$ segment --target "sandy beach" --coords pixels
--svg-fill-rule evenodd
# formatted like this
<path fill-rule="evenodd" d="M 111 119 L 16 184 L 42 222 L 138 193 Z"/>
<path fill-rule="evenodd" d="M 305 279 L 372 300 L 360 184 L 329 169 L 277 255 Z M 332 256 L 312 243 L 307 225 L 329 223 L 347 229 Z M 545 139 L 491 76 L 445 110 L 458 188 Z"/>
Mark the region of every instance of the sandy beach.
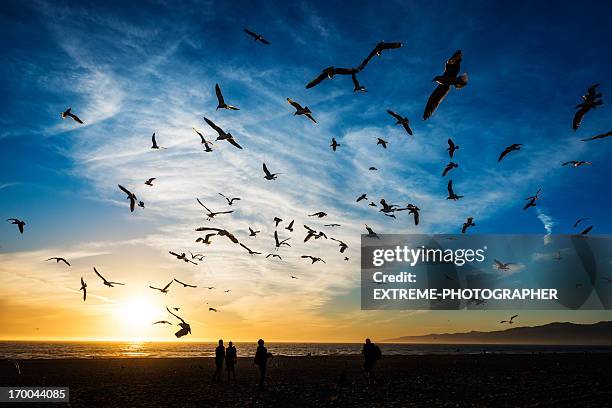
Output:
<path fill-rule="evenodd" d="M 187 407 L 258 407 L 281 406 L 304 407 L 318 406 L 415 407 L 455 407 L 578 406 L 603 407 L 612 399 L 612 381 L 608 373 L 612 367 L 612 354 L 585 354 L 487 355 L 385 356 L 376 367 L 378 383 L 367 388 L 362 369 L 362 360 L 358 357 L 276 357 L 269 363 L 267 388 L 261 392 L 256 386 L 258 375 L 251 358 L 238 358 L 237 382 L 214 384 L 211 380 L 214 364 L 212 358 L 190 359 L 175 358 L 39 360 L 20 360 L 21 375 L 17 375 L 14 365 L 4 359 L 0 366 L 0 384 L 4 386 L 70 386 L 71 407 L 100 406 L 108 407 L 131 406 L 162 407 L 166 406 Z"/>

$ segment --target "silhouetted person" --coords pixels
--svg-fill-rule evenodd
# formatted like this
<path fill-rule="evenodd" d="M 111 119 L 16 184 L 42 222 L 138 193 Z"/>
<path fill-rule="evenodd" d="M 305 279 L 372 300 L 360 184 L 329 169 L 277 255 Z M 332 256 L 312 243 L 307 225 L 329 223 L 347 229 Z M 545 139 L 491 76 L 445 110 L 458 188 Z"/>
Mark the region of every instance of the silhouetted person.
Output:
<path fill-rule="evenodd" d="M 235 374 L 234 367 L 237 361 L 237 351 L 231 340 L 226 350 L 225 359 L 225 363 L 227 374 L 227 379 L 229 383 L 230 377 L 230 372 L 233 376 L 235 381 Z"/>
<path fill-rule="evenodd" d="M 213 382 L 221 382 L 220 376 L 221 377 L 222 368 L 225 356 L 225 348 L 223 345 L 223 340 L 219 340 L 218 345 L 215 350 L 215 362 L 216 368 L 215 372 L 213 376 Z"/>
<path fill-rule="evenodd" d="M 372 343 L 370 339 L 366 338 L 362 351 L 364 358 L 364 367 L 368 384 L 375 382 L 375 378 L 373 374 L 373 369 L 375 362 L 381 359 L 382 355 L 379 347 Z"/>
<path fill-rule="evenodd" d="M 260 375 L 259 388 L 262 389 L 264 388 L 264 383 L 266 372 L 267 362 L 268 358 L 272 357 L 272 354 L 267 352 L 267 348 L 264 346 L 264 342 L 263 338 L 258 340 L 258 345 L 255 356 L 254 363 L 259 366 Z"/>

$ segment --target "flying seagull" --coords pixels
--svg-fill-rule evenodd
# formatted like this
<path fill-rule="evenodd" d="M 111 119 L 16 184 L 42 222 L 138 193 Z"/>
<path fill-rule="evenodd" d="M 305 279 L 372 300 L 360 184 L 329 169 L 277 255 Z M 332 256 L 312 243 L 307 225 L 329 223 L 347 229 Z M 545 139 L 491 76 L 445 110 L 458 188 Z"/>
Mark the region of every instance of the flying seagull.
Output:
<path fill-rule="evenodd" d="M 597 88 L 600 84 L 595 84 L 589 87 L 586 94 L 582 96 L 583 102 L 576 106 L 577 111 L 574 116 L 572 126 L 573 130 L 577 130 L 581 124 L 584 117 L 587 112 L 603 104 L 602 98 L 602 94 L 597 92 Z"/>
<path fill-rule="evenodd" d="M 455 163 L 451 161 L 446 166 L 442 174 L 443 177 L 450 171 L 454 168 L 460 167 Z"/>
<path fill-rule="evenodd" d="M 276 254 L 273 254 L 271 253 L 266 256 L 266 259 L 270 257 L 274 258 L 278 258 L 278 259 L 282 260 L 282 258 L 280 255 Z"/>
<path fill-rule="evenodd" d="M 218 106 L 217 106 L 216 110 L 220 109 L 235 110 L 239 110 L 239 108 L 232 105 L 226 104 L 220 88 L 218 84 L 216 84 L 215 87 L 215 91 L 218 102 Z"/>
<path fill-rule="evenodd" d="M 561 165 L 564 166 L 565 166 L 569 164 L 574 165 L 572 166 L 576 168 L 579 167 L 583 165 L 591 165 L 592 163 L 588 161 L 582 161 L 584 160 L 576 161 L 578 160 L 573 160 L 571 161 L 565 162 Z"/>
<path fill-rule="evenodd" d="M 497 269 L 502 270 L 507 270 L 511 269 L 508 267 L 511 265 L 515 265 L 515 263 L 504 263 L 496 259 L 494 259 L 495 265 Z"/>
<path fill-rule="evenodd" d="M 241 242 L 239 245 L 245 249 L 247 250 L 250 255 L 258 255 L 262 254 L 261 252 L 257 252 L 252 250 L 243 244 Z"/>
<path fill-rule="evenodd" d="M 211 244 L 210 238 L 218 234 L 216 233 L 213 233 L 205 235 L 205 238 L 199 237 L 197 238 L 195 242 L 200 243 L 200 242 L 204 244 L 209 245 Z"/>
<path fill-rule="evenodd" d="M 502 162 L 500 161 L 508 154 L 513 151 L 517 151 L 521 149 L 520 146 L 524 145 L 522 144 L 512 144 L 504 149 L 504 150 L 500 155 L 498 159 L 498 162 Z"/>
<path fill-rule="evenodd" d="M 413 132 L 409 125 L 410 123 L 409 119 L 406 117 L 404 117 L 397 113 L 391 110 L 387 110 L 387 113 L 396 119 L 396 125 L 402 125 L 406 131 L 409 135 L 413 135 Z"/>
<path fill-rule="evenodd" d="M 19 232 L 22 234 L 24 233 L 24 229 L 26 224 L 26 222 L 15 218 L 10 218 L 5 221 L 9 222 L 14 225 L 17 225 L 18 227 Z"/>
<path fill-rule="evenodd" d="M 128 197 L 126 199 L 130 200 L 130 211 L 133 212 L 135 208 L 136 204 L 137 198 L 135 194 L 131 192 L 121 185 L 118 185 L 118 186 L 127 196 Z"/>
<path fill-rule="evenodd" d="M 380 41 L 365 59 L 360 64 L 357 69 L 361 72 L 369 62 L 374 56 L 381 56 L 382 52 L 386 50 L 395 49 L 402 47 L 402 42 L 388 42 Z"/>
<path fill-rule="evenodd" d="M 324 236 L 327 240 L 327 236 L 321 231 L 317 232 L 317 231 L 311 228 L 304 224 L 304 228 L 308 231 L 304 241 L 305 242 L 309 241 L 311 237 L 312 238 L 318 239 Z"/>
<path fill-rule="evenodd" d="M 267 180 L 276 180 L 278 175 L 282 173 L 271 173 L 268 169 L 265 163 L 263 163 L 263 170 L 265 174 L 264 178 Z"/>
<path fill-rule="evenodd" d="M 218 312 L 218 310 L 214 308 L 210 307 L 209 306 L 209 311 L 216 312 Z"/>
<path fill-rule="evenodd" d="M 169 251 L 169 255 L 170 254 L 176 257 L 178 260 L 182 260 L 187 263 L 191 263 L 195 265 L 197 265 L 197 263 L 190 260 L 189 260 L 184 252 L 180 254 L 173 252 L 174 251 Z"/>
<path fill-rule="evenodd" d="M 539 199 L 539 195 L 541 194 L 541 187 L 534 196 L 527 197 L 525 200 L 526 201 L 530 201 L 522 208 L 525 210 L 530 207 L 535 207 L 536 205 L 537 200 Z"/>
<path fill-rule="evenodd" d="M 459 75 L 462 56 L 462 52 L 458 49 L 446 63 L 443 75 L 434 77 L 433 81 L 439 84 L 429 97 L 423 115 L 424 120 L 428 119 L 434 112 L 449 92 L 452 86 L 459 89 L 467 85 L 468 81 L 468 77 L 466 73 Z"/>
<path fill-rule="evenodd" d="M 276 248 L 277 249 L 284 245 L 289 247 L 291 246 L 287 241 L 291 239 L 289 238 L 287 238 L 283 240 L 279 240 L 278 233 L 277 231 L 274 231 L 275 246 Z"/>
<path fill-rule="evenodd" d="M 302 255 L 301 258 L 307 259 L 311 259 L 311 264 L 313 264 L 320 261 L 321 262 L 326 263 L 324 260 L 318 257 L 307 255 Z"/>
<path fill-rule="evenodd" d="M 581 139 L 581 141 L 589 141 L 593 140 L 606 138 L 612 136 L 612 131 L 609 131 L 604 133 L 596 135 L 586 139 Z"/>
<path fill-rule="evenodd" d="M 297 102 L 296 102 L 289 98 L 287 98 L 288 103 L 293 106 L 296 110 L 296 112 L 294 112 L 294 116 L 297 115 L 304 115 L 308 118 L 314 123 L 317 123 L 313 116 L 312 117 L 312 113 L 310 110 L 307 106 L 303 107 Z"/>
<path fill-rule="evenodd" d="M 517 316 L 518 318 L 518 313 L 517 315 L 513 315 L 509 320 L 504 320 L 500 321 L 500 324 L 506 323 L 511 324 L 515 323 L 513 321 Z"/>
<path fill-rule="evenodd" d="M 239 149 L 243 149 L 242 148 L 234 138 L 231 133 L 227 132 L 226 132 L 209 119 L 205 117 L 203 117 L 206 123 L 218 133 L 217 141 L 221 140 L 225 140 L 234 146 Z"/>
<path fill-rule="evenodd" d="M 586 235 L 591 231 L 594 226 L 592 225 L 588 227 L 579 234 L 581 235 Z"/>
<path fill-rule="evenodd" d="M 288 226 L 285 227 L 285 229 L 291 232 L 295 231 L 294 230 L 293 228 L 294 222 L 296 220 L 292 220 L 288 225 Z"/>
<path fill-rule="evenodd" d="M 373 229 L 366 224 L 365 223 L 365 227 L 368 233 L 367 236 L 371 238 L 376 238 L 380 239 L 380 238 L 373 230 Z"/>
<path fill-rule="evenodd" d="M 476 225 L 473 221 L 473 217 L 468 217 L 465 223 L 464 222 L 462 228 L 461 232 L 464 233 L 466 232 L 469 227 L 477 226 Z"/>
<path fill-rule="evenodd" d="M 354 92 L 367 92 L 367 89 L 359 83 L 355 72 L 351 74 L 352 81 L 354 85 Z"/>
<path fill-rule="evenodd" d="M 317 85 L 326 79 L 332 79 L 336 75 L 353 75 L 358 71 L 354 68 L 339 68 L 331 66 L 322 70 L 320 74 L 306 85 L 306 89 L 309 89 Z"/>
<path fill-rule="evenodd" d="M 229 206 L 232 206 L 234 201 L 237 201 L 242 199 L 237 197 L 232 198 L 228 198 L 228 197 L 221 193 L 217 193 L 221 196 L 226 200 Z"/>
<path fill-rule="evenodd" d="M 397 210 L 397 205 L 392 204 L 388 204 L 384 198 L 383 197 L 380 201 L 380 205 L 381 204 L 383 208 L 380 209 L 379 212 L 387 213 L 391 213 Z"/>
<path fill-rule="evenodd" d="M 408 204 L 405 208 L 399 209 L 397 210 L 399 211 L 408 210 L 410 215 L 411 213 L 414 217 L 414 221 L 415 225 L 419 224 L 420 215 L 419 210 L 420 212 L 420 208 L 415 205 L 411 204 Z"/>
<path fill-rule="evenodd" d="M 339 243 L 339 251 L 340 253 L 344 253 L 347 248 L 348 250 L 348 245 L 342 241 L 334 238 L 332 237 L 330 237 L 330 239 Z"/>
<path fill-rule="evenodd" d="M 149 186 L 153 186 L 153 181 L 157 179 L 155 178 L 150 178 L 144 182 L 144 184 Z"/>
<path fill-rule="evenodd" d="M 189 287 L 192 288 L 198 288 L 196 287 L 198 286 L 194 285 L 187 284 L 176 279 L 174 279 L 174 281 L 180 284 L 185 288 Z"/>
<path fill-rule="evenodd" d="M 124 283 L 115 282 L 106 280 L 97 270 L 94 266 L 93 269 L 97 276 L 101 278 L 103 280 L 103 284 L 109 287 L 114 287 L 114 285 L 124 285 Z"/>
<path fill-rule="evenodd" d="M 156 139 L 156 135 L 155 131 L 152 135 L 152 144 L 151 149 L 165 149 L 165 147 L 160 147 L 157 143 Z"/>
<path fill-rule="evenodd" d="M 269 45 L 271 44 L 261 35 L 253 32 L 245 28 L 244 31 L 249 35 L 253 37 L 256 42 L 258 41 L 264 44 Z"/>
<path fill-rule="evenodd" d="M 334 138 L 333 137 L 330 146 L 334 152 L 338 149 L 336 148 L 342 145 L 338 143 L 337 142 L 335 138 Z"/>
<path fill-rule="evenodd" d="M 206 214 L 207 218 L 208 221 L 212 220 L 216 215 L 225 214 L 229 214 L 234 212 L 234 210 L 224 211 L 213 212 L 200 201 L 199 198 L 196 198 L 197 202 L 204 208 L 209 212 Z"/>
<path fill-rule="evenodd" d="M 450 158 L 452 159 L 455 151 L 460 148 L 460 146 L 455 144 L 450 137 L 447 141 L 447 142 L 449 146 L 447 149 L 449 153 Z"/>
<path fill-rule="evenodd" d="M 332 223 L 330 224 L 324 224 L 325 227 L 338 227 L 342 225 L 336 223 Z"/>
<path fill-rule="evenodd" d="M 367 200 L 367 193 L 365 193 L 361 195 L 356 199 L 356 202 L 359 202 L 363 200 Z"/>
<path fill-rule="evenodd" d="M 275 227 L 278 227 L 279 223 L 283 221 L 282 219 L 278 217 L 274 217 L 273 221 L 275 222 Z"/>
<path fill-rule="evenodd" d="M 250 226 L 249 228 L 249 236 L 252 236 L 254 237 L 258 234 L 256 233 L 262 232 L 258 230 L 258 231 L 253 230 Z"/>
<path fill-rule="evenodd" d="M 171 280 L 166 286 L 162 288 L 158 288 L 153 286 L 149 286 L 149 288 L 160 291 L 161 293 L 166 294 L 168 293 L 168 290 L 171 285 L 173 282 L 173 280 Z"/>
<path fill-rule="evenodd" d="M 580 218 L 577 220 L 576 221 L 573 226 L 575 228 L 583 221 L 590 219 L 589 217 L 584 217 L 586 218 Z"/>
<path fill-rule="evenodd" d="M 177 324 L 182 328 L 174 334 L 178 338 L 179 338 L 186 335 L 191 333 L 190 325 L 189 324 L 185 322 L 185 320 L 180 317 L 172 312 L 168 307 L 166 307 L 167 311 L 172 315 L 181 321 L 182 322 Z"/>
<path fill-rule="evenodd" d="M 166 320 L 159 320 L 161 321 L 157 321 L 153 323 L 152 324 L 152 325 L 161 324 L 168 324 L 172 325 L 172 323 Z"/>
<path fill-rule="evenodd" d="M 193 254 L 190 250 L 189 252 L 191 256 L 191 259 L 195 259 L 199 261 L 203 261 L 203 258 L 206 256 L 202 254 Z"/>
<path fill-rule="evenodd" d="M 369 167 L 368 171 L 369 170 L 372 171 L 376 171 L 379 170 L 375 167 Z"/>
<path fill-rule="evenodd" d="M 86 301 L 87 289 L 87 285 L 83 279 L 83 277 L 81 277 L 81 286 L 79 290 L 82 290 L 83 292 L 83 301 Z"/>
<path fill-rule="evenodd" d="M 55 260 L 57 264 L 58 263 L 60 262 L 60 261 L 64 263 L 68 266 L 72 266 L 71 265 L 65 258 L 61 257 L 52 257 L 48 259 L 45 261 Z"/>
<path fill-rule="evenodd" d="M 377 138 L 377 145 L 381 145 L 385 150 L 387 147 L 388 142 L 381 138 Z"/>
<path fill-rule="evenodd" d="M 324 212 L 322 211 L 318 211 L 320 212 L 316 212 L 312 214 L 307 215 L 310 217 L 315 217 L 322 218 L 328 215 Z"/>
<path fill-rule="evenodd" d="M 83 121 L 77 116 L 71 112 L 71 107 L 68 107 L 66 110 L 61 113 L 61 118 L 64 119 L 68 118 L 69 117 L 73 119 L 76 122 L 80 124 L 83 124 Z"/>
<path fill-rule="evenodd" d="M 239 242 L 235 235 L 224 229 L 209 227 L 200 227 L 195 230 L 196 231 L 215 231 L 217 235 L 226 237 L 231 241 L 236 244 L 239 244 Z"/>
<path fill-rule="evenodd" d="M 201 145 L 202 143 L 205 147 L 204 151 L 207 152 L 212 152 L 213 150 L 210 146 L 210 145 L 214 145 L 212 141 L 210 141 L 206 140 L 202 133 L 201 133 L 197 130 L 195 128 L 191 128 L 200 136 L 201 140 Z"/>
<path fill-rule="evenodd" d="M 447 200 L 457 200 L 464 197 L 465 196 L 455 194 L 455 193 L 452 186 L 452 179 L 448 182 L 447 186 L 448 194 Z"/>

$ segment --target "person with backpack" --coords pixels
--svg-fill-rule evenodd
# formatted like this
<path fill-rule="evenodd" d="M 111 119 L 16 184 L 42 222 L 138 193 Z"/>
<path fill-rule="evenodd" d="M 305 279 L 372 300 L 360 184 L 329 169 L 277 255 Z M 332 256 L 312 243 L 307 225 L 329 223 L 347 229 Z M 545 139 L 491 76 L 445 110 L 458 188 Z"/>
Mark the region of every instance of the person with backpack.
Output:
<path fill-rule="evenodd" d="M 230 379 L 230 372 L 233 376 L 233 379 L 236 380 L 235 374 L 234 367 L 237 361 L 237 351 L 235 346 L 234 346 L 232 341 L 230 341 L 226 350 L 225 358 L 225 362 L 227 374 L 227 379 L 229 383 Z"/>
<path fill-rule="evenodd" d="M 376 345 L 367 337 L 363 346 L 362 353 L 364 357 L 364 366 L 366 377 L 368 384 L 377 382 L 376 381 L 373 373 L 373 369 L 376 362 L 382 358 L 382 354 L 380 348 Z"/>

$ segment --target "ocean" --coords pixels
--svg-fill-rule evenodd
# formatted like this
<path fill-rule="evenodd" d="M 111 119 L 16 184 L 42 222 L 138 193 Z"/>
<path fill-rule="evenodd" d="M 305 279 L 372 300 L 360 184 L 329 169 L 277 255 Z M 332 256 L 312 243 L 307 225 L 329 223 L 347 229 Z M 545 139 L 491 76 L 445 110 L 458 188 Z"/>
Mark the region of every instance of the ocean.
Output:
<path fill-rule="evenodd" d="M 77 358 L 89 359 L 94 358 L 175 358 L 213 357 L 216 343 L 194 342 L 66 342 L 1 341 L 0 346 L 0 359 L 54 359 Z M 383 355 L 412 355 L 496 353 L 513 354 L 590 352 L 612 352 L 612 346 L 572 346 L 528 345 L 455 345 L 431 344 L 401 344 L 379 343 Z M 266 346 L 271 353 L 282 356 L 305 356 L 309 353 L 314 356 L 332 356 L 361 355 L 362 343 L 267 343 Z M 239 357 L 255 356 L 256 343 L 236 343 Z"/>

